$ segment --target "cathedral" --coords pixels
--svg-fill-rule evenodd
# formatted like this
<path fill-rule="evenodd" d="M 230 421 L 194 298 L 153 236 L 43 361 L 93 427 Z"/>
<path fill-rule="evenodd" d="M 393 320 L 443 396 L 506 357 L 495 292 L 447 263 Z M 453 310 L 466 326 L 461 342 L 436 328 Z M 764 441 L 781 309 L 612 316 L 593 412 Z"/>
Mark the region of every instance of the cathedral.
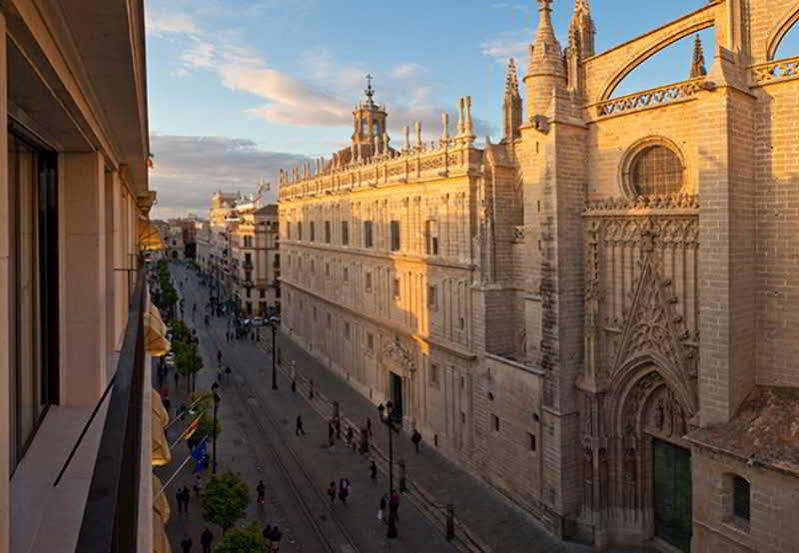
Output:
<path fill-rule="evenodd" d="M 799 22 L 798 0 L 713 0 L 671 22 L 603 52 L 595 52 L 595 28 L 588 0 L 576 0 L 566 46 L 558 42 L 551 20 L 552 0 L 538 0 L 538 26 L 520 84 L 514 62 L 509 63 L 503 106 L 503 138 L 477 147 L 469 97 L 461 98 L 454 130 L 443 113 L 440 139 L 424 141 L 421 125 L 405 129 L 404 145 L 392 147 L 387 131 L 388 109 L 375 103 L 372 85 L 354 110 L 352 145 L 331 156 L 282 173 L 279 208 L 284 331 L 375 404 L 391 400 L 401 411 L 406 430 L 418 429 L 429 444 L 527 510 L 557 536 L 603 547 L 613 544 L 650 544 L 688 553 L 799 552 L 799 76 L 799 57 L 781 57 L 780 42 Z M 695 34 L 693 60 L 686 60 L 685 81 L 621 96 L 614 93 L 626 76 L 656 53 Z M 715 50 L 705 53 L 696 33 L 710 28 L 715 35 Z"/>

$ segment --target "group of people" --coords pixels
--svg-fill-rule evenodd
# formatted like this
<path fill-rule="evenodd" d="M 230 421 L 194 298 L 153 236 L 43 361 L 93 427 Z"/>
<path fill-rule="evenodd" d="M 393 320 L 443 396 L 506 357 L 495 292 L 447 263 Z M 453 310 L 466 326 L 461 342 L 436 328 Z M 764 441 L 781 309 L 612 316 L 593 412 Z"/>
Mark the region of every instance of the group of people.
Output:
<path fill-rule="evenodd" d="M 211 546 L 213 542 L 214 536 L 211 530 L 206 526 L 200 537 L 200 542 L 203 549 L 203 553 L 211 553 Z M 193 542 L 187 534 L 184 534 L 184 538 L 180 543 L 182 553 L 192 553 Z"/>
<path fill-rule="evenodd" d="M 188 513 L 188 507 L 190 502 L 191 496 L 188 486 L 185 486 L 178 489 L 176 493 L 176 498 L 178 506 L 178 513 Z"/>
<path fill-rule="evenodd" d="M 331 481 L 327 491 L 327 493 L 330 498 L 331 506 L 335 505 L 336 497 L 340 500 L 342 504 L 346 505 L 346 502 L 351 492 L 352 486 L 350 480 L 345 477 L 339 480 L 339 484 L 337 489 L 335 481 Z"/>

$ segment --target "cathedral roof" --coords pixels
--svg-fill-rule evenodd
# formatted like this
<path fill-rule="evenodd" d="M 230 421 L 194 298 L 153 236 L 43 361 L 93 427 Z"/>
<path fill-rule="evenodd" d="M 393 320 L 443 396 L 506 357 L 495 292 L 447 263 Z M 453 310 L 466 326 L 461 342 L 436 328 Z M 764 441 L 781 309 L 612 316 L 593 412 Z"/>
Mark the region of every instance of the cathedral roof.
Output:
<path fill-rule="evenodd" d="M 757 386 L 744 401 L 733 419 L 726 423 L 714 425 L 699 429 L 689 434 L 686 438 L 695 444 L 726 452 L 754 465 L 767 465 L 799 476 L 799 388 Z"/>

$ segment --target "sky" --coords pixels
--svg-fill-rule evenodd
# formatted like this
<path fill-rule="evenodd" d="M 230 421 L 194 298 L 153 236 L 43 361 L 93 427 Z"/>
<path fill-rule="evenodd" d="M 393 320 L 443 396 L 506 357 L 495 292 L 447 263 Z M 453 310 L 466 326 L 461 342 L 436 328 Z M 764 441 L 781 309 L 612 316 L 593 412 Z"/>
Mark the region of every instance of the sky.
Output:
<path fill-rule="evenodd" d="M 205 213 L 215 190 L 255 192 L 261 179 L 273 183 L 264 200 L 274 200 L 278 171 L 314 157 L 327 156 L 349 144 L 353 107 L 362 99 L 366 73 L 374 75 L 375 100 L 387 106 L 389 130 L 394 145 L 402 143 L 402 128 L 421 120 L 427 136 L 440 136 L 441 112 L 449 111 L 453 120 L 458 97 L 471 95 L 478 135 L 499 139 L 506 61 L 514 56 L 522 78 L 527 62 L 527 47 L 533 40 L 538 17 L 536 0 L 406 0 L 402 2 L 375 0 L 146 0 L 146 19 L 151 148 L 154 158 L 150 187 L 159 193 L 153 219 Z M 630 0 L 589 0 L 597 30 L 596 47 L 598 53 L 705 5 L 707 0 L 672 0 L 665 2 Z M 620 95 L 688 78 L 694 39 L 690 36 L 655 55 L 629 75 L 614 93 Z M 553 0 L 553 22 L 559 40 L 564 47 L 575 0 Z M 708 66 L 713 61 L 713 31 L 701 31 Z M 781 47 L 799 55 L 799 32 L 792 32 Z"/>

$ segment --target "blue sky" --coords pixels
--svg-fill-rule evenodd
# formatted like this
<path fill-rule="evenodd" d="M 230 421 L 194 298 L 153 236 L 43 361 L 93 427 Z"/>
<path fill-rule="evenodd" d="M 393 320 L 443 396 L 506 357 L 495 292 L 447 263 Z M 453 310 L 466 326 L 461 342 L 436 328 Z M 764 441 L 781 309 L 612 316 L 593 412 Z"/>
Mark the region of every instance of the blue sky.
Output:
<path fill-rule="evenodd" d="M 527 62 L 526 46 L 533 38 L 538 16 L 536 0 L 448 0 L 392 2 L 373 0 L 147 0 L 148 73 L 150 121 L 155 167 L 151 186 L 160 192 L 154 216 L 165 217 L 206 209 L 209 195 L 216 189 L 253 191 L 260 175 L 274 182 L 277 171 L 307 157 L 327 156 L 349 142 L 352 106 L 361 98 L 367 71 L 375 76 L 376 99 L 387 106 L 394 145 L 401 142 L 400 127 L 421 120 L 431 135 L 439 135 L 440 112 L 453 110 L 459 96 L 471 95 L 480 133 L 498 137 L 506 58 L 516 57 L 521 77 Z M 666 2 L 631 0 L 590 0 L 597 31 L 597 52 L 602 51 L 705 5 L 707 0 L 673 0 Z M 692 47 L 692 39 L 678 43 L 640 67 L 618 90 L 620 94 L 688 78 Z M 575 0 L 554 0 L 553 23 L 563 46 Z M 708 65 L 712 62 L 713 31 L 702 32 Z M 799 54 L 799 37 L 785 42 L 784 49 L 795 46 Z"/>

